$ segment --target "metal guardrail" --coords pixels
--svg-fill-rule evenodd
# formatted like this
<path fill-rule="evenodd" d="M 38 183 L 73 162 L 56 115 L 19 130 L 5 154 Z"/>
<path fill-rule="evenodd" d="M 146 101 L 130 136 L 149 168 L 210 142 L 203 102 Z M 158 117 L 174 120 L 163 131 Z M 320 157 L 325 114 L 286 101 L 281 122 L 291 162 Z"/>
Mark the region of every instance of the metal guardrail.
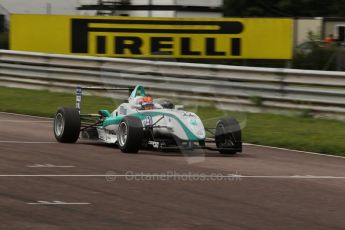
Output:
<path fill-rule="evenodd" d="M 111 58 L 59 55 L 1 50 L 0 55 L 0 83 L 4 86 L 9 86 L 39 89 L 64 90 L 76 87 L 77 85 L 108 86 L 114 87 L 119 86 L 133 86 L 137 84 L 141 84 L 151 89 L 153 96 L 173 97 L 188 102 L 210 103 L 224 109 L 241 111 L 258 112 L 273 112 L 292 111 L 309 112 L 317 115 L 337 117 L 345 117 L 345 72 L 312 71 L 300 70 L 244 67 L 181 63 Z"/>

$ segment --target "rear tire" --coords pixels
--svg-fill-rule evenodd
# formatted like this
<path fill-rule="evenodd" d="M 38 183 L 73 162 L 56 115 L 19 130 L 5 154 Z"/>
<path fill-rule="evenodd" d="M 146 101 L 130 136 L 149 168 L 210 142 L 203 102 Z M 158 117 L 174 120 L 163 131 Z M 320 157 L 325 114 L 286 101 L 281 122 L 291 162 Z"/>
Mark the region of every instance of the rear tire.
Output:
<path fill-rule="evenodd" d="M 126 116 L 120 123 L 118 129 L 117 135 L 118 143 L 120 150 L 124 153 L 137 153 L 141 147 L 144 134 L 142 122 L 139 118 L 130 116 Z"/>
<path fill-rule="evenodd" d="M 232 118 L 226 118 L 219 120 L 216 126 L 216 132 L 215 139 L 217 147 L 218 148 L 224 148 L 224 149 L 218 151 L 222 154 L 236 154 L 237 152 L 241 152 L 242 148 L 242 138 L 241 129 L 239 124 L 236 119 Z M 228 150 L 225 148 L 235 148 L 240 150 L 234 150 L 230 149 Z"/>
<path fill-rule="evenodd" d="M 57 141 L 63 143 L 74 143 L 78 140 L 80 131 L 81 122 L 79 112 L 77 109 L 73 108 L 59 108 L 55 116 L 54 121 L 54 134 Z"/>

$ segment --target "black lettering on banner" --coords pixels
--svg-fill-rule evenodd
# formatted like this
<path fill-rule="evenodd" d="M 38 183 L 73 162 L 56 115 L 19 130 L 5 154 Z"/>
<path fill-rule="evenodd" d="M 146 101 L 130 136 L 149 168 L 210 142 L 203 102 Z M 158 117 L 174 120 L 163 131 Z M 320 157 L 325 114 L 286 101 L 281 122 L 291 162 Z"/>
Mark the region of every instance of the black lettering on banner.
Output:
<path fill-rule="evenodd" d="M 106 52 L 106 37 L 104 36 L 97 36 L 97 54 L 105 54 Z"/>
<path fill-rule="evenodd" d="M 129 50 L 131 54 L 140 55 L 142 54 L 141 49 L 143 42 L 141 38 L 139 37 L 121 36 L 117 36 L 119 37 L 115 37 L 115 54 L 125 54 L 125 49 Z"/>
<path fill-rule="evenodd" d="M 201 56 L 204 51 L 196 50 L 192 50 L 192 40 L 187 34 L 232 35 L 238 35 L 242 33 L 244 29 L 243 23 L 239 21 L 193 21 L 181 20 L 177 21 L 141 20 L 115 19 L 85 19 L 75 18 L 71 20 L 71 52 L 81 54 L 89 54 L 89 39 L 91 33 L 96 34 L 96 49 L 98 54 L 107 54 L 107 36 L 97 36 L 97 33 L 112 33 L 111 39 L 115 39 L 115 54 L 125 54 L 126 48 L 133 54 L 142 55 L 143 40 L 138 37 L 118 37 L 117 33 L 123 33 L 148 34 L 152 33 L 169 34 L 186 34 L 186 37 L 181 38 L 180 43 L 181 51 L 181 55 Z M 151 38 L 151 54 L 173 55 L 173 43 L 170 44 L 170 38 L 154 38 Z M 205 53 L 211 56 L 224 56 L 227 52 L 221 52 L 216 50 L 216 38 L 207 38 L 205 46 Z M 231 54 L 234 56 L 241 56 L 241 38 L 234 38 L 231 40 Z M 156 25 L 177 26 L 197 26 L 200 28 L 183 29 L 163 28 L 155 28 Z M 125 24 L 138 26 L 138 28 L 122 28 Z M 152 28 L 139 28 L 144 25 L 151 25 Z M 102 27 L 102 24 L 113 25 L 113 27 Z M 212 28 L 208 28 L 202 29 L 202 26 L 215 26 Z M 122 25 L 121 28 L 116 28 L 117 25 Z"/>
<path fill-rule="evenodd" d="M 232 56 L 241 56 L 241 39 L 239 38 L 233 38 L 231 39 L 231 43 L 232 51 L 231 49 Z"/>
<path fill-rule="evenodd" d="M 216 51 L 216 39 L 214 38 L 206 38 L 206 55 L 213 56 L 223 56 L 227 54 L 224 52 L 220 52 Z"/>
<path fill-rule="evenodd" d="M 184 38 L 181 38 L 181 54 L 184 55 L 191 55 L 200 56 L 201 54 L 201 52 L 199 51 L 192 51 L 191 44 L 192 43 L 191 38 L 186 37 L 182 37 Z"/>
<path fill-rule="evenodd" d="M 173 55 L 173 50 L 172 52 L 173 46 L 172 41 L 173 43 L 173 38 L 169 37 L 152 37 L 151 40 L 151 54 L 154 55 Z M 170 49 L 170 51 L 164 50 L 162 49 Z M 168 42 L 170 43 L 167 43 Z"/>

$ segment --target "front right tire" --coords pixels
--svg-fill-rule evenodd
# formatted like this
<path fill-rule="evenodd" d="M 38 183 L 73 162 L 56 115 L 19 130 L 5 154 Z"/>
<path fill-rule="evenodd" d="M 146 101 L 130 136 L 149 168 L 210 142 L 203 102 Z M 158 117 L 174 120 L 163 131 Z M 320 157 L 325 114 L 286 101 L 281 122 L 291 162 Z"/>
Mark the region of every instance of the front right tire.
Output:
<path fill-rule="evenodd" d="M 222 154 L 235 154 L 238 152 L 242 151 L 242 137 L 241 128 L 239 124 L 236 119 L 232 118 L 224 118 L 220 120 L 219 120 L 216 126 L 216 130 L 215 141 L 218 148 L 220 148 L 219 152 Z M 238 150 L 233 150 L 236 149 Z"/>
<path fill-rule="evenodd" d="M 139 118 L 131 116 L 127 116 L 121 121 L 118 128 L 117 137 L 118 143 L 120 150 L 124 153 L 137 153 L 141 147 L 144 134 L 142 121 Z"/>

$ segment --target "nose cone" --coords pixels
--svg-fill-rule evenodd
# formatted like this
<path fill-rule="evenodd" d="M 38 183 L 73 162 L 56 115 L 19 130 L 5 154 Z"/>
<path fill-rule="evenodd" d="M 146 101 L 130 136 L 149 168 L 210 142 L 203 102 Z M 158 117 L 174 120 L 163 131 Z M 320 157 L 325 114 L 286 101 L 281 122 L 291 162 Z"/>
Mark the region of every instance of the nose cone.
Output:
<path fill-rule="evenodd" d="M 206 136 L 205 129 L 201 120 L 196 114 L 192 113 L 186 113 L 184 114 L 183 115 L 183 120 L 184 120 L 186 125 L 191 132 L 199 139 L 205 139 L 205 134 Z"/>

